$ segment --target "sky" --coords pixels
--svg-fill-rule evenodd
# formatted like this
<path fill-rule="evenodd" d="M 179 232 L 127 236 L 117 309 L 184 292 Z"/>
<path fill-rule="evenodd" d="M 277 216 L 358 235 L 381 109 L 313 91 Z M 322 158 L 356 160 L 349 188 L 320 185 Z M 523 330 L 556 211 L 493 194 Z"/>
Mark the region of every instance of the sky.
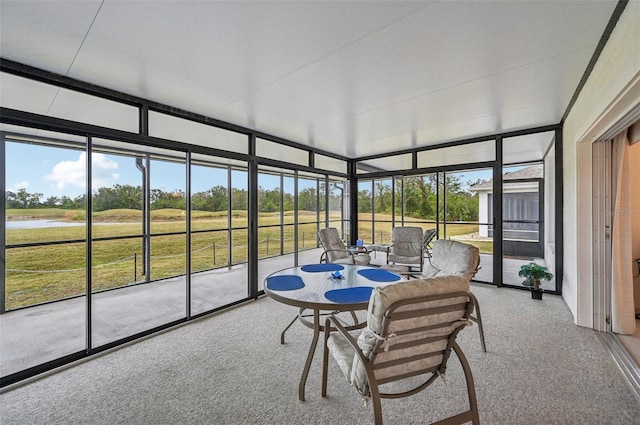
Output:
<path fill-rule="evenodd" d="M 6 142 L 6 190 L 16 192 L 20 189 L 24 189 L 29 193 L 43 193 L 43 201 L 51 196 L 75 198 L 85 193 L 86 182 L 85 171 L 86 153 L 81 150 L 11 142 Z M 95 191 L 101 187 L 110 187 L 116 184 L 137 186 L 141 184 L 141 173 L 136 167 L 134 157 L 99 153 L 93 153 L 92 158 L 93 167 L 92 188 Z M 177 190 L 185 191 L 185 171 L 183 165 L 154 159 L 151 166 L 151 188 L 169 192 Z M 192 193 L 206 190 L 216 185 L 227 185 L 227 169 L 196 166 L 192 168 Z M 279 177 L 260 173 L 258 184 L 269 191 L 281 185 Z M 491 178 L 491 169 L 460 173 L 462 182 Z M 247 183 L 245 174 L 233 172 L 233 187 L 247 189 Z M 316 186 L 311 181 L 300 179 L 299 190 Z M 292 182 L 285 180 L 285 190 L 289 192 L 293 191 Z"/>
<path fill-rule="evenodd" d="M 85 173 L 86 153 L 81 150 L 53 147 L 11 142 L 6 142 L 6 190 L 16 192 L 20 189 L 24 189 L 29 193 L 43 193 L 43 201 L 51 196 L 61 197 L 66 196 L 72 199 L 85 193 L 86 187 L 86 177 Z M 92 153 L 92 188 L 95 192 L 99 187 L 111 187 L 116 184 L 137 186 L 142 184 L 141 173 L 137 168 L 133 157 L 112 154 Z M 180 164 L 152 159 L 151 168 L 151 188 L 169 192 L 177 190 L 185 191 L 185 166 Z M 216 185 L 227 186 L 227 170 L 218 168 L 196 166 L 192 168 L 192 193 L 206 190 Z M 269 190 L 280 186 L 280 178 L 275 176 L 260 174 L 259 185 Z M 232 172 L 233 187 L 247 189 L 247 175 L 240 172 Z M 304 189 L 309 184 L 299 183 L 299 190 Z"/>

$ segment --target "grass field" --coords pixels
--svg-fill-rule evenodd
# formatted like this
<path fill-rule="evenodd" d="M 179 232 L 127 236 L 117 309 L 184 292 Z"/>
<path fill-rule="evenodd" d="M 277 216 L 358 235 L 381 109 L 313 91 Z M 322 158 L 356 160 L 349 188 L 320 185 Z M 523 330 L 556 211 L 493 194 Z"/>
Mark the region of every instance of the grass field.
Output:
<path fill-rule="evenodd" d="M 44 219 L 72 223 L 77 222 L 79 226 L 26 229 L 6 229 L 6 245 L 82 240 L 82 242 L 40 246 L 18 247 L 6 250 L 6 310 L 83 294 L 86 289 L 86 230 L 84 224 L 85 216 L 83 211 L 48 209 L 7 210 L 7 220 Z M 94 292 L 144 281 L 143 256 L 142 218 L 139 210 L 112 210 L 94 214 L 92 230 L 92 287 Z M 191 254 L 191 270 L 195 272 L 246 262 L 248 253 L 247 211 L 232 212 L 231 232 L 226 212 L 209 213 L 195 210 L 192 214 Z M 186 234 L 172 235 L 160 235 L 165 233 L 186 232 L 185 211 L 165 209 L 151 212 L 150 260 L 150 281 L 186 274 Z M 265 213 L 259 215 L 259 226 L 277 226 L 259 228 L 259 259 L 294 251 L 294 218 L 292 213 L 285 214 L 282 220 L 285 225 L 280 227 L 280 214 Z M 298 240 L 299 250 L 317 247 L 317 213 L 300 211 L 298 215 Z M 99 238 L 118 238 L 114 240 L 99 240 Z"/>
<path fill-rule="evenodd" d="M 31 210 L 7 210 L 7 220 L 44 219 L 78 224 L 78 226 L 29 229 L 6 229 L 6 245 L 13 245 L 61 241 L 83 241 L 41 246 L 15 247 L 6 250 L 6 310 L 83 294 L 86 289 L 86 243 L 85 215 L 83 210 L 35 209 Z M 92 230 L 92 287 L 94 292 L 128 285 L 147 280 L 143 262 L 142 216 L 139 210 L 112 210 L 94 214 Z M 192 215 L 191 254 L 191 271 L 196 272 L 246 262 L 248 253 L 247 211 L 233 211 L 231 219 L 231 232 L 226 212 L 212 212 L 194 211 Z M 186 232 L 186 216 L 183 210 L 164 209 L 151 211 L 150 263 L 150 281 L 186 274 L 186 233 L 171 236 L 165 233 Z M 285 213 L 282 222 L 279 214 L 261 213 L 258 219 L 259 259 L 294 252 L 294 213 Z M 317 213 L 302 211 L 298 215 L 298 245 L 301 250 L 317 247 Z M 375 230 L 377 243 L 389 243 L 391 238 L 391 217 L 378 214 Z M 448 224 L 447 237 L 477 232 L 479 226 L 467 224 Z M 367 243 L 372 241 L 372 222 L 360 221 L 358 233 Z M 484 252 L 492 252 L 491 242 L 473 241 Z M 339 226 L 340 214 L 330 216 L 333 226 Z M 434 223 L 421 223 L 424 229 L 435 227 Z M 114 237 L 119 239 L 100 240 Z"/>
<path fill-rule="evenodd" d="M 359 238 L 368 241 L 375 240 L 376 243 L 391 243 L 392 231 L 391 215 L 386 216 L 381 214 L 376 214 L 375 231 L 375 239 L 372 237 L 373 225 L 370 214 L 361 214 L 359 218 L 358 229 Z M 439 238 L 458 238 L 462 241 L 478 247 L 481 253 L 493 253 L 493 242 L 488 240 L 481 240 L 469 238 L 461 238 L 461 236 L 477 233 L 479 229 L 477 224 L 471 224 L 447 223 L 445 233 L 445 228 L 441 222 Z M 436 223 L 430 222 L 418 221 L 415 219 L 405 219 L 405 225 L 414 225 L 420 227 L 426 230 L 436 227 Z"/>

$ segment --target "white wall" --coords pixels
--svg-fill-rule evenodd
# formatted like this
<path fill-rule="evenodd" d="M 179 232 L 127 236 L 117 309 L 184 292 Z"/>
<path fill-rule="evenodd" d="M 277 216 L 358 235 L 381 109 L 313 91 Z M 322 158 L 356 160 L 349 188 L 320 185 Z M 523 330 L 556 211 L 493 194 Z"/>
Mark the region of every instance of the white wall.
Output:
<path fill-rule="evenodd" d="M 478 192 L 479 200 L 479 222 L 484 223 L 492 223 L 493 218 L 489 219 L 489 211 L 488 196 L 489 192 L 485 191 Z M 479 225 L 479 237 L 488 237 L 488 225 Z"/>
<path fill-rule="evenodd" d="M 556 203 L 555 190 L 556 175 L 555 170 L 555 141 L 548 154 L 544 159 L 544 221 L 545 225 L 544 230 L 544 257 L 546 265 L 554 275 L 556 274 L 555 265 L 555 207 Z"/>
<path fill-rule="evenodd" d="M 563 172 L 564 196 L 563 200 L 564 244 L 563 296 L 578 325 L 592 327 L 593 321 L 591 216 L 591 144 L 597 136 L 617 121 L 640 100 L 640 25 L 640 2 L 635 1 L 628 4 L 593 70 L 565 122 L 563 129 Z"/>

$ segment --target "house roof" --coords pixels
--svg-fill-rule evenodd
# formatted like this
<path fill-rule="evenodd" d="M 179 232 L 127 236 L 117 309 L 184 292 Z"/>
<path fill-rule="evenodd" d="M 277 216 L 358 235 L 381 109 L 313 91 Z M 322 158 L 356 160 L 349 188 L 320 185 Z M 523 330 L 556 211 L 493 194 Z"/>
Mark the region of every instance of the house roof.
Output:
<path fill-rule="evenodd" d="M 507 181 L 511 180 L 534 179 L 539 179 L 543 178 L 543 164 L 537 164 L 530 166 L 514 172 L 508 172 L 503 175 L 503 180 Z M 492 182 L 492 178 L 469 187 L 469 190 L 475 191 L 486 190 L 492 190 L 493 187 Z"/>

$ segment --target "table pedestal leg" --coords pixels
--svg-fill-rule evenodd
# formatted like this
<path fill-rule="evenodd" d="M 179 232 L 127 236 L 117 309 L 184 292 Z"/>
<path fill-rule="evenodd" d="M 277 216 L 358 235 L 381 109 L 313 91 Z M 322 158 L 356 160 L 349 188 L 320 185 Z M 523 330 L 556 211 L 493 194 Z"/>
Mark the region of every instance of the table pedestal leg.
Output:
<path fill-rule="evenodd" d="M 311 344 L 309 350 L 306 362 L 304 367 L 302 376 L 299 385 L 299 400 L 304 401 L 305 399 L 305 387 L 306 383 L 317 344 L 319 337 L 320 329 L 320 325 L 319 310 L 314 308 L 313 317 L 313 330 L 314 330 Z"/>

